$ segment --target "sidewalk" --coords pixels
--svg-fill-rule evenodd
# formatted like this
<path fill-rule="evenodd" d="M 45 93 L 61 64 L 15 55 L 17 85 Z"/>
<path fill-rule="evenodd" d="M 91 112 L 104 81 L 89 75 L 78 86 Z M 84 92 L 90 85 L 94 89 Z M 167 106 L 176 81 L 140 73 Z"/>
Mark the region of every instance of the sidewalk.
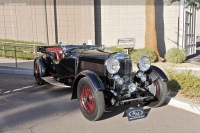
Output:
<path fill-rule="evenodd" d="M 15 59 L 12 59 L 0 57 L 0 73 L 5 74 L 16 74 L 29 75 L 33 75 L 33 60 L 22 60 L 18 59 L 17 62 L 17 68 L 16 66 Z"/>
<path fill-rule="evenodd" d="M 196 50 L 196 54 L 193 55 L 188 57 L 187 58 L 186 62 L 189 63 L 195 64 L 200 66 L 200 44 L 199 42 L 197 49 Z"/>
<path fill-rule="evenodd" d="M 2 57 L 0 57 L 0 67 L 16 68 L 16 66 L 15 59 L 6 58 Z M 22 69 L 33 69 L 33 60 L 25 60 L 17 59 L 17 69 L 21 68 Z"/>

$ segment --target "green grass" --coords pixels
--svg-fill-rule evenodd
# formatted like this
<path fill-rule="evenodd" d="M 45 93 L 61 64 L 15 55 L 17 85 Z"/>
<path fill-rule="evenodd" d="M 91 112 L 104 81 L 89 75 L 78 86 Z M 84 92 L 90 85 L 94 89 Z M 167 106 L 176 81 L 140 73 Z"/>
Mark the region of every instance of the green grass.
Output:
<path fill-rule="evenodd" d="M 0 43 L 12 44 L 16 43 L 17 44 L 28 44 L 31 45 L 29 44 L 35 45 L 33 44 L 40 45 L 47 45 L 44 43 L 40 42 L 36 42 L 22 41 L 18 40 L 4 39 L 0 39 Z"/>
<path fill-rule="evenodd" d="M 168 82 L 168 86 L 169 90 L 174 91 L 178 91 L 184 96 L 188 98 L 195 99 L 200 99 L 200 77 L 195 76 L 190 72 L 192 71 L 186 70 L 179 73 L 178 73 L 173 70 L 169 69 L 167 70 L 166 70 L 169 80 Z"/>
<path fill-rule="evenodd" d="M 36 48 L 36 46 L 41 45 L 46 45 L 46 44 L 38 42 L 34 42 L 20 41 L 4 39 L 0 39 L 0 53 L 0 57 L 15 58 L 14 48 L 15 50 L 14 45 L 16 48 L 16 52 L 17 50 L 16 54 L 17 58 L 22 59 L 30 60 L 35 58 L 36 54 L 34 53 Z M 5 51 L 1 50 L 2 49 L 4 48 Z M 11 51 L 6 51 L 7 50 L 13 50 Z M 1 44 L 4 44 L 4 46 L 2 45 Z"/>

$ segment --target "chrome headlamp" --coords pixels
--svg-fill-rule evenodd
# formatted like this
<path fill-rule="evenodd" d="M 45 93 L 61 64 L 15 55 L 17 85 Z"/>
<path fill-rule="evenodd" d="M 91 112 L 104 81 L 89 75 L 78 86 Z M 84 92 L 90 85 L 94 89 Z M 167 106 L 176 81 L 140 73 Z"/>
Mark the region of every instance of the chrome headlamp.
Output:
<path fill-rule="evenodd" d="M 151 65 L 150 59 L 146 56 L 143 56 L 138 60 L 137 65 L 140 71 L 144 72 L 148 70 L 149 70 L 149 69 Z"/>
<path fill-rule="evenodd" d="M 116 58 L 112 57 L 108 59 L 107 59 L 105 63 L 107 70 L 110 74 L 115 74 L 119 71 L 120 67 L 120 63 Z"/>

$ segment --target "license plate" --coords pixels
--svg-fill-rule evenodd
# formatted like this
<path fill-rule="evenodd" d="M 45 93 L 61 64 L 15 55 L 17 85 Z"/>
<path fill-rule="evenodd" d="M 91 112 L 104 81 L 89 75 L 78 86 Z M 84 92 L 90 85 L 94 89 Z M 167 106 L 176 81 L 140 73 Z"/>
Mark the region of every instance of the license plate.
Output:
<path fill-rule="evenodd" d="M 138 119 L 145 118 L 146 116 L 146 114 L 143 108 L 141 107 L 139 108 L 132 108 L 125 111 L 127 116 L 128 116 L 128 120 L 131 121 Z"/>

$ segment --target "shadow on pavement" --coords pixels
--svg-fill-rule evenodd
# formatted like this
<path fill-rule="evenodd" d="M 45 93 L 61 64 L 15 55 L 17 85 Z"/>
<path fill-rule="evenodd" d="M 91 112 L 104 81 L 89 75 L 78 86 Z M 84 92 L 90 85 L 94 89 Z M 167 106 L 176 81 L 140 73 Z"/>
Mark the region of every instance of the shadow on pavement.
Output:
<path fill-rule="evenodd" d="M 50 85 L 47 85 L 40 88 L 35 89 L 31 90 L 28 90 L 24 93 L 17 93 L 10 95 L 6 95 L 4 98 L 0 97 L 0 111 L 1 117 L 0 126 L 2 130 L 4 126 L 5 127 L 9 129 L 22 125 L 22 124 L 33 123 L 32 125 L 36 124 L 39 122 L 36 120 L 40 120 L 51 118 L 57 118 L 62 116 L 73 110 L 77 109 L 78 105 L 78 104 L 77 100 L 71 101 L 71 97 L 72 89 L 60 88 L 55 87 Z"/>

